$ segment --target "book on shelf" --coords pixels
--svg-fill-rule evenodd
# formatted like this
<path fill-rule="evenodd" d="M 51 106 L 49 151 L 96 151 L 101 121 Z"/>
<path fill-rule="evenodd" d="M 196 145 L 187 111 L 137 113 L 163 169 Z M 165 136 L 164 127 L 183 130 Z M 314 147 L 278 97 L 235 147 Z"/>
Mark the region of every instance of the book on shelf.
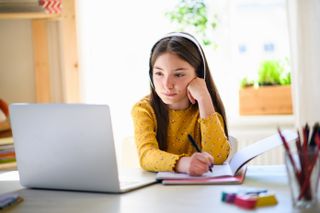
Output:
<path fill-rule="evenodd" d="M 15 161 L 15 152 L 9 152 L 3 151 L 5 152 L 0 151 L 0 163 L 3 163 Z"/>
<path fill-rule="evenodd" d="M 13 144 L 13 137 L 0 137 L 0 146 L 9 145 Z"/>
<path fill-rule="evenodd" d="M 17 165 L 16 161 L 12 161 L 14 162 L 9 162 L 1 164 L 0 165 L 0 170 L 12 170 L 17 169 Z"/>
<path fill-rule="evenodd" d="M 16 156 L 14 148 L 13 138 L 11 137 L 2 137 L 4 138 L 0 138 L 0 170 L 12 169 L 16 168 Z"/>
<path fill-rule="evenodd" d="M 242 183 L 245 177 L 246 167 L 247 163 L 251 160 L 257 156 L 262 154 L 278 146 L 283 145 L 280 137 L 277 133 L 271 136 L 258 141 L 236 152 L 233 156 L 230 161 L 225 163 L 221 165 L 214 165 L 211 173 L 210 171 L 206 173 L 201 176 L 191 176 L 187 174 L 183 173 L 169 172 L 158 172 L 156 178 L 164 184 L 223 184 Z M 287 130 L 283 132 L 284 137 L 285 135 L 286 140 L 292 142 L 297 138 L 297 134 L 292 131 Z"/>
<path fill-rule="evenodd" d="M 14 13 L 29 12 L 37 12 L 56 13 L 60 13 L 62 8 L 62 1 L 60 0 L 0 0 L 0 13 L 11 13 L 16 12 Z"/>

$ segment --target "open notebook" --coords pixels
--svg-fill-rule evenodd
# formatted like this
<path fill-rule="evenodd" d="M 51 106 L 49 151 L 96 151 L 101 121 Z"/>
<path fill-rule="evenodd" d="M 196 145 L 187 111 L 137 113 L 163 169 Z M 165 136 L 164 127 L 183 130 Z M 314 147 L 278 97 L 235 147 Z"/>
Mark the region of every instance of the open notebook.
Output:
<path fill-rule="evenodd" d="M 211 184 L 234 183 L 242 183 L 244 179 L 246 169 L 245 165 L 251 160 L 257 156 L 278 146 L 283 144 L 278 134 L 275 134 L 250 145 L 242 149 L 234 154 L 229 163 L 226 163 L 222 165 L 214 165 L 212 172 L 208 172 L 201 176 L 197 177 L 182 173 L 168 172 L 161 172 L 157 173 L 157 179 L 162 181 L 163 184 Z M 282 132 L 287 141 L 294 141 L 297 137 L 297 133 L 287 130 Z"/>

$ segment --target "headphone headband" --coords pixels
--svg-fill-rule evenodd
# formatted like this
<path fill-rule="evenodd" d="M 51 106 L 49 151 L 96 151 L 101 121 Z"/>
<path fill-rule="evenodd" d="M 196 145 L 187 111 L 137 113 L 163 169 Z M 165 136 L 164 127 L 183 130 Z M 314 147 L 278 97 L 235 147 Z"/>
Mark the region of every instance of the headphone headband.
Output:
<path fill-rule="evenodd" d="M 195 44 L 200 54 L 202 60 L 203 68 L 203 79 L 207 78 L 206 77 L 206 66 L 204 54 L 200 44 L 194 37 L 188 34 L 180 32 L 171 32 L 161 37 L 158 41 L 158 42 L 163 39 L 165 38 L 176 37 L 180 37 L 185 38 L 192 42 L 194 44 Z"/>

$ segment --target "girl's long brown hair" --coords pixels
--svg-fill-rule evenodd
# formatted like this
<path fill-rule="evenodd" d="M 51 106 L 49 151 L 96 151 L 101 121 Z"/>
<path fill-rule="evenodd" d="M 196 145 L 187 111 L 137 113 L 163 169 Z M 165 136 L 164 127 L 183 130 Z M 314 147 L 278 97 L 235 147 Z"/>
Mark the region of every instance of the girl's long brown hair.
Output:
<path fill-rule="evenodd" d="M 167 150 L 167 140 L 168 122 L 169 118 L 167 105 L 163 102 L 157 94 L 154 87 L 153 80 L 153 67 L 156 60 L 161 54 L 168 52 L 175 53 L 181 58 L 186 61 L 194 67 L 196 71 L 198 77 L 203 78 L 205 73 L 205 81 L 213 103 L 216 112 L 217 112 L 223 117 L 224 123 L 224 130 L 227 137 L 228 137 L 227 121 L 224 106 L 217 89 L 212 78 L 205 55 L 203 61 L 199 51 L 201 51 L 193 42 L 186 38 L 178 36 L 172 36 L 160 40 L 152 47 L 149 63 L 149 73 L 151 82 L 150 83 L 151 90 L 150 97 L 150 102 L 155 112 L 157 121 L 157 125 L 156 136 L 160 150 Z M 204 68 L 203 63 L 205 63 L 206 70 L 204 72 L 203 68 Z"/>

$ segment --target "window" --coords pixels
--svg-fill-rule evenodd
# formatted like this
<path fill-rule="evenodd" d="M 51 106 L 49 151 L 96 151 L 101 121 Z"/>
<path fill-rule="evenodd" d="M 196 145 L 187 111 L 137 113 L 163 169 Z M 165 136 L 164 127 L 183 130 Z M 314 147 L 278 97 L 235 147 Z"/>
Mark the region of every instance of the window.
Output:
<path fill-rule="evenodd" d="M 263 46 L 264 51 L 267 52 L 274 52 L 274 50 L 275 48 L 273 43 L 265 43 Z"/>
<path fill-rule="evenodd" d="M 162 35 L 176 29 L 165 16 L 165 12 L 171 9 L 176 2 L 171 0 L 155 1 L 141 0 L 137 1 L 113 1 L 103 2 L 96 0 L 89 1 L 82 0 L 78 1 L 78 21 L 80 60 L 80 67 L 82 83 L 82 101 L 89 103 L 106 103 L 110 104 L 113 119 L 118 135 L 132 135 L 132 124 L 130 112 L 133 104 L 149 92 L 148 63 L 150 50 L 155 41 Z M 265 58 L 280 58 L 289 57 L 289 50 L 285 4 L 285 0 L 266 0 L 262 1 L 250 0 L 237 0 L 223 1 L 213 0 L 208 2 L 211 10 L 215 11 L 218 15 L 219 22 L 216 31 L 212 34 L 214 41 L 218 44 L 218 48 L 204 48 L 212 74 L 225 104 L 228 116 L 231 121 L 239 115 L 238 93 L 241 78 L 246 75 L 254 76 L 261 60 Z"/>
<path fill-rule="evenodd" d="M 153 44 L 160 36 L 173 30 L 170 26 L 169 22 L 163 15 L 167 8 L 172 6 L 172 0 L 152 1 L 145 0 L 133 1 L 120 1 L 80 0 L 78 3 L 78 23 L 79 55 L 79 65 L 81 76 L 81 94 L 83 102 L 88 103 L 109 104 L 111 111 L 115 137 L 117 141 L 122 141 L 124 136 L 131 136 L 133 133 L 131 116 L 130 114 L 133 104 L 149 92 L 148 63 L 150 50 Z"/>
<path fill-rule="evenodd" d="M 247 46 L 244 44 L 239 44 L 239 53 L 241 54 L 245 54 L 247 51 Z"/>

